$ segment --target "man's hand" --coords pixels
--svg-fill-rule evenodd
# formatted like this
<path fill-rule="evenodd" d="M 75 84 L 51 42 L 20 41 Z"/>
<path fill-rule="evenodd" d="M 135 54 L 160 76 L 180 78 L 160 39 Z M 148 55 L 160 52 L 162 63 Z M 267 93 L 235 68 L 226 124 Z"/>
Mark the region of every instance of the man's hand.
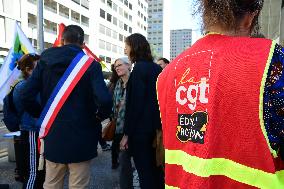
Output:
<path fill-rule="evenodd" d="M 128 148 L 128 136 L 126 135 L 124 135 L 120 143 L 120 149 L 123 150 L 129 149 Z"/>

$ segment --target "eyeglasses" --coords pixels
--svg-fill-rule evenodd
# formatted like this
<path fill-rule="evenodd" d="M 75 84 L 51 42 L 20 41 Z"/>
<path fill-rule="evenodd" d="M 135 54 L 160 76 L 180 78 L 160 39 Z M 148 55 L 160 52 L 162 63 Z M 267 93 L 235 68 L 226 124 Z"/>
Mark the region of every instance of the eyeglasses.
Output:
<path fill-rule="evenodd" d="M 115 66 L 114 65 L 114 69 L 115 69 L 123 65 L 124 64 L 119 64 Z"/>

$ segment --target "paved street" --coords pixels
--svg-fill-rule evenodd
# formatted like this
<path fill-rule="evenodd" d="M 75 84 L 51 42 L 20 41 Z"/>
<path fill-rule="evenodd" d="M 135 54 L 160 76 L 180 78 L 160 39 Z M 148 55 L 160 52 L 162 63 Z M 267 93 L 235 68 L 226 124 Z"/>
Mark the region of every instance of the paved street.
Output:
<path fill-rule="evenodd" d="M 98 157 L 93 160 L 92 169 L 92 175 L 89 189 L 119 189 L 118 180 L 118 170 L 111 170 L 111 151 L 102 152 L 100 148 L 98 151 L 99 153 Z M 7 151 L 8 145 L 7 139 L 3 139 L 3 134 L 8 132 L 3 125 L 2 120 L 2 114 L 0 114 L 0 121 L 1 119 L 0 126 L 0 184 L 10 184 L 10 189 L 20 189 L 22 185 L 14 180 L 14 174 L 15 162 L 8 162 L 8 155 Z M 136 189 L 140 188 L 136 186 L 139 185 L 137 176 L 137 172 L 135 172 L 134 177 L 134 185 Z M 67 179 L 66 181 L 65 188 L 67 188 Z"/>

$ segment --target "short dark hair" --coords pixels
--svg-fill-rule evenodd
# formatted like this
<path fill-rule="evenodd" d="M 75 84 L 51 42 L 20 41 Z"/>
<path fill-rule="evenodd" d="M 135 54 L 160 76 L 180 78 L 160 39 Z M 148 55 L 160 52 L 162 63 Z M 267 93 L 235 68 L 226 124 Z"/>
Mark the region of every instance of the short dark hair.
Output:
<path fill-rule="evenodd" d="M 141 34 L 137 33 L 134 33 L 126 38 L 125 40 L 126 44 L 130 46 L 131 49 L 130 54 L 130 58 L 129 56 L 130 61 L 134 63 L 135 62 L 139 60 L 153 61 L 153 55 L 152 57 L 150 46 L 148 42 L 145 37 Z"/>
<path fill-rule="evenodd" d="M 159 58 L 158 61 L 162 60 L 164 63 L 169 64 L 171 62 L 167 59 L 162 57 L 163 58 Z"/>
<path fill-rule="evenodd" d="M 83 45 L 84 39 L 84 31 L 80 26 L 74 25 L 69 25 L 67 26 L 66 26 L 63 32 L 62 37 L 66 42 L 76 44 Z"/>

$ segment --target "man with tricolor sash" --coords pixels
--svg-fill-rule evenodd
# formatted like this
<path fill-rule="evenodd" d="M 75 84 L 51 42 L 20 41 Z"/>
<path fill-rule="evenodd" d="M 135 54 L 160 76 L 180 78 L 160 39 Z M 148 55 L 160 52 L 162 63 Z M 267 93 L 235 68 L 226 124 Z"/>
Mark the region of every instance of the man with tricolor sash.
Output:
<path fill-rule="evenodd" d="M 104 82 L 100 64 L 83 52 L 84 31 L 79 26 L 73 25 L 65 27 L 62 37 L 62 42 L 63 46 L 50 48 L 43 52 L 40 60 L 32 75 L 27 82 L 26 87 L 22 95 L 22 100 L 27 112 L 34 116 L 39 118 L 38 124 L 40 128 L 39 138 L 40 144 L 39 148 L 41 156 L 41 163 L 45 157 L 46 177 L 44 185 L 44 189 L 55 189 L 63 188 L 64 175 L 69 169 L 69 188 L 88 188 L 90 173 L 91 161 L 96 155 L 96 147 L 99 135 L 99 125 L 101 121 L 109 116 L 112 104 L 111 97 Z M 36 95 L 39 91 L 41 98 L 41 105 L 36 102 Z M 39 168 L 42 168 L 42 163 Z"/>
<path fill-rule="evenodd" d="M 196 42 L 193 46 L 182 53 L 167 66 L 158 78 L 157 88 L 163 128 L 163 139 L 165 150 L 165 161 L 166 189 L 250 189 L 256 188 L 269 189 L 279 189 L 284 188 L 284 77 L 284 49 L 273 41 L 266 39 L 250 38 L 252 31 L 256 31 L 258 17 L 263 6 L 263 0 L 224 0 L 220 1 L 202 0 L 200 6 L 205 29 L 209 33 Z"/>

